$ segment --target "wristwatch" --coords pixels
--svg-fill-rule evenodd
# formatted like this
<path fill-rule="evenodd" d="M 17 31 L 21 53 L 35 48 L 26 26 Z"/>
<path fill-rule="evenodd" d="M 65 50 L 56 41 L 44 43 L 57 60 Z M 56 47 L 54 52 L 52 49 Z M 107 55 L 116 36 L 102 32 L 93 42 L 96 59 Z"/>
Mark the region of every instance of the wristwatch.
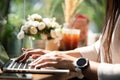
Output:
<path fill-rule="evenodd" d="M 89 60 L 86 58 L 81 57 L 81 58 L 76 59 L 76 61 L 74 61 L 74 66 L 77 68 L 81 69 L 85 69 L 89 64 Z"/>
<path fill-rule="evenodd" d="M 80 74 L 79 77 L 81 79 L 85 76 L 82 74 L 82 70 L 88 67 L 89 63 L 89 60 L 86 58 L 81 57 L 81 58 L 76 59 L 73 64 L 74 64 L 75 68 L 75 71 L 79 73 Z"/>

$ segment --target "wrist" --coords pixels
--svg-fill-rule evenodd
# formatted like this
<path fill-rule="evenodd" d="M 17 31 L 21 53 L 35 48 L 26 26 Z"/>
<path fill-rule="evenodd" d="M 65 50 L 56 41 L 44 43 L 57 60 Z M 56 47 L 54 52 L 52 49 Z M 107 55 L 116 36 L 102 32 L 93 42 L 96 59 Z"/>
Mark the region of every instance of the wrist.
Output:
<path fill-rule="evenodd" d="M 98 74 L 97 69 L 99 65 L 99 63 L 93 61 L 89 61 L 89 66 L 86 68 L 82 70 L 83 75 L 87 78 L 91 80 L 97 80 L 97 72 Z M 91 77 L 92 76 L 94 77 Z"/>
<path fill-rule="evenodd" d="M 85 77 L 84 76 L 83 73 L 89 66 L 89 60 L 86 58 L 81 57 L 81 58 L 76 59 L 73 64 L 74 66 L 75 71 L 79 73 L 81 78 Z"/>

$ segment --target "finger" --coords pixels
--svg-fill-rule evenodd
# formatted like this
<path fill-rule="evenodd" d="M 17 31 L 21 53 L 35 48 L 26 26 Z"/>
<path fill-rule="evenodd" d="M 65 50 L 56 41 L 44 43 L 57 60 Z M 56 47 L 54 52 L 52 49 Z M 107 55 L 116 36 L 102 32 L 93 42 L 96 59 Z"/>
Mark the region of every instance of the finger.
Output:
<path fill-rule="evenodd" d="M 40 57 L 35 60 L 30 64 L 35 65 L 36 65 L 43 62 L 47 61 L 51 61 L 51 60 L 48 56 L 44 56 L 44 55 Z"/>
<path fill-rule="evenodd" d="M 41 56 L 38 54 L 35 55 L 32 55 L 33 60 L 34 59 L 36 59 Z"/>
<path fill-rule="evenodd" d="M 19 62 L 25 62 L 28 58 L 34 54 L 35 55 L 39 54 L 39 55 L 41 54 L 37 53 L 31 51 L 32 49 L 30 51 L 26 51 L 24 52 L 24 56 L 19 59 Z"/>
<path fill-rule="evenodd" d="M 22 51 L 26 51 L 26 48 L 22 48 Z"/>
<path fill-rule="evenodd" d="M 22 54 L 22 55 L 18 57 L 15 61 L 18 62 L 22 59 L 24 59 L 22 58 L 26 55 L 24 54 Z"/>
<path fill-rule="evenodd" d="M 55 57 L 41 56 L 43 57 L 40 57 L 35 60 L 31 63 L 29 65 L 34 67 L 35 66 L 42 63 L 46 62 L 50 62 L 57 61 L 57 58 Z"/>
<path fill-rule="evenodd" d="M 29 51 L 34 50 L 32 48 L 28 49 L 24 48 L 22 48 L 22 51 Z"/>
<path fill-rule="evenodd" d="M 39 64 L 35 66 L 36 69 L 46 67 L 55 67 L 55 66 L 57 62 L 46 62 Z"/>
<path fill-rule="evenodd" d="M 43 63 L 47 61 L 60 61 L 62 59 L 60 57 L 52 56 L 46 56 L 44 55 L 40 57 L 32 62 L 31 64 L 35 64 L 36 65 L 40 63 Z"/>
<path fill-rule="evenodd" d="M 25 54 L 21 59 L 21 60 L 18 61 L 20 62 L 25 62 L 31 55 L 31 53 L 30 52 L 26 52 Z"/>
<path fill-rule="evenodd" d="M 49 58 L 47 56 L 43 55 L 41 55 L 41 56 L 34 60 L 31 64 L 32 64 L 43 61 L 43 59 L 46 59 L 46 57 Z"/>
<path fill-rule="evenodd" d="M 29 57 L 30 55 L 31 57 L 31 53 L 29 52 L 24 52 L 23 55 L 22 55 L 15 60 L 18 62 L 25 62 Z"/>
<path fill-rule="evenodd" d="M 28 49 L 26 49 L 26 51 L 30 51 L 34 49 L 30 48 Z"/>
<path fill-rule="evenodd" d="M 41 63 L 41 62 L 40 58 L 37 58 L 37 59 L 30 63 L 29 65 L 34 67 L 36 65 L 40 63 Z"/>

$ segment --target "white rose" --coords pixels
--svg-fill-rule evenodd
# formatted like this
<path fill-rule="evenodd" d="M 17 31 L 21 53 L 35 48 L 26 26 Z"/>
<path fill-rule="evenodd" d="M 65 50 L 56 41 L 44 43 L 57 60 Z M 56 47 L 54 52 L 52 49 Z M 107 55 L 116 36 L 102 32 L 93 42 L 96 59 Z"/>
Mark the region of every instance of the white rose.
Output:
<path fill-rule="evenodd" d="M 26 27 L 30 27 L 33 26 L 33 22 L 35 21 L 27 21 L 25 24 Z"/>
<path fill-rule="evenodd" d="M 58 24 L 60 23 L 55 22 L 52 23 L 53 27 L 57 28 L 61 28 L 62 26 Z"/>
<path fill-rule="evenodd" d="M 41 39 L 43 40 L 47 40 L 47 35 L 45 34 L 41 34 Z"/>
<path fill-rule="evenodd" d="M 56 30 L 51 30 L 50 34 L 52 38 L 57 38 L 62 39 L 62 33 L 61 29 L 54 29 Z"/>
<path fill-rule="evenodd" d="M 22 30 L 24 31 L 28 29 L 28 27 L 24 25 L 21 27 L 21 31 Z"/>
<path fill-rule="evenodd" d="M 44 18 L 43 21 L 47 26 L 47 27 L 51 27 L 52 25 L 51 24 L 51 20 L 48 18 Z"/>
<path fill-rule="evenodd" d="M 40 22 L 38 25 L 38 29 L 41 30 L 43 30 L 45 27 L 46 26 L 44 22 Z"/>
<path fill-rule="evenodd" d="M 32 24 L 33 27 L 38 27 L 39 23 L 38 21 L 33 21 Z"/>
<path fill-rule="evenodd" d="M 19 39 L 23 39 L 24 37 L 24 31 L 21 30 L 18 34 L 17 37 Z"/>
<path fill-rule="evenodd" d="M 37 34 L 38 31 L 37 31 L 36 27 L 30 27 L 30 34 Z"/>
<path fill-rule="evenodd" d="M 28 26 L 27 25 L 23 25 L 21 28 L 21 30 L 25 32 L 26 33 L 28 33 Z"/>
<path fill-rule="evenodd" d="M 35 21 L 33 20 L 41 21 L 42 19 L 43 18 L 39 15 L 37 14 L 33 14 L 30 16 L 29 14 L 27 20 L 30 20 Z"/>
<path fill-rule="evenodd" d="M 54 27 L 58 26 L 56 22 L 52 22 L 51 25 L 52 23 L 52 27 Z"/>

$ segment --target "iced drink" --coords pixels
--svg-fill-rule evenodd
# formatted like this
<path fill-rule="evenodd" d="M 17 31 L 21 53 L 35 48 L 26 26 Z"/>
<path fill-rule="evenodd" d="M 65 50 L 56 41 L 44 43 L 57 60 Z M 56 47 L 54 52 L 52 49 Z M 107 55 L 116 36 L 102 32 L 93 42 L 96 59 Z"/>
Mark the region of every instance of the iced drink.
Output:
<path fill-rule="evenodd" d="M 64 50 L 71 50 L 77 48 L 78 46 L 79 41 L 80 37 L 80 30 L 76 29 L 63 29 L 63 38 L 62 43 L 63 41 L 63 47 L 62 45 L 63 49 Z"/>

